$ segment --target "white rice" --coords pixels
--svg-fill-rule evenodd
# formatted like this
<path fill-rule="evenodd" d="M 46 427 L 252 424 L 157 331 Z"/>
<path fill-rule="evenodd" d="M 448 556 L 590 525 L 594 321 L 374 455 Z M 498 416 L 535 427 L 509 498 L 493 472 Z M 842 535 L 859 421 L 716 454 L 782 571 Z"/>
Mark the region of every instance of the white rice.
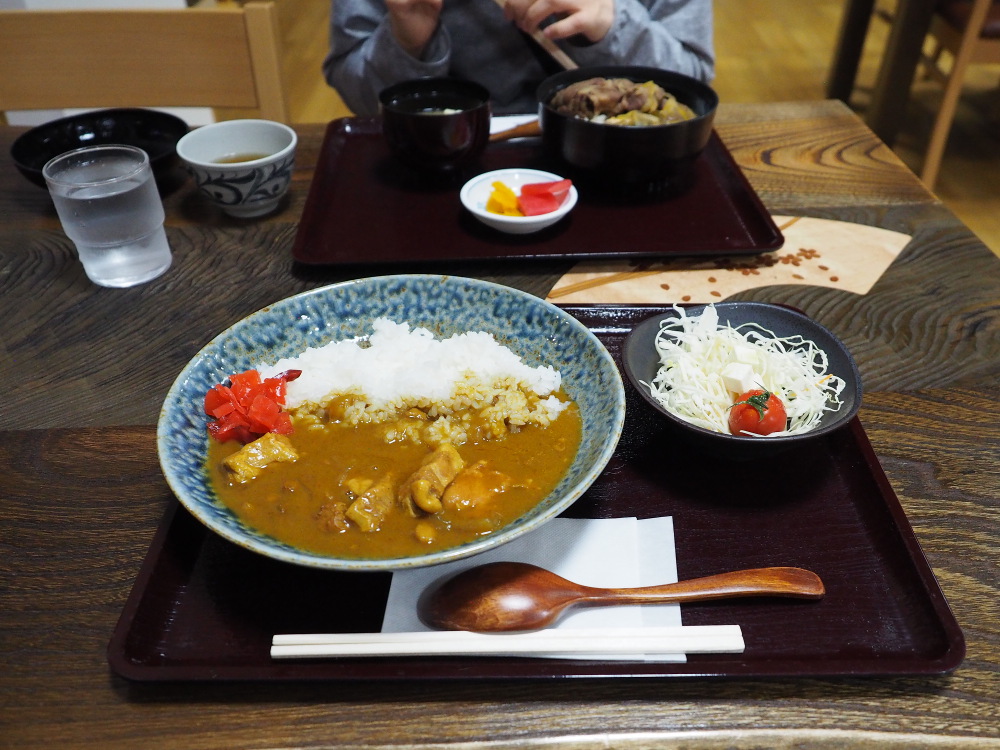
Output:
<path fill-rule="evenodd" d="M 561 385 L 561 374 L 551 366 L 530 367 L 487 332 L 467 332 L 439 340 L 427 328 L 410 329 L 410 325 L 381 318 L 374 321 L 372 335 L 366 340 L 345 340 L 306 350 L 297 356 L 257 366 L 263 377 L 271 377 L 287 370 L 302 370 L 301 377 L 288 383 L 286 406 L 290 411 L 323 409 L 331 400 L 351 396 L 346 419 L 355 423 L 389 420 L 410 408 L 422 408 L 433 417 L 447 417 L 472 410 L 513 425 L 550 423 L 568 404 L 555 396 Z"/>

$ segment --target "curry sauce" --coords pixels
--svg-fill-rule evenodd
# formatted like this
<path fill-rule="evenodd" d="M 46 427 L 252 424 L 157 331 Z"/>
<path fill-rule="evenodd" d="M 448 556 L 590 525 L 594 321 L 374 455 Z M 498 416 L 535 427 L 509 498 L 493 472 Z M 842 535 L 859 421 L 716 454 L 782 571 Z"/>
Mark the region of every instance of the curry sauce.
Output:
<path fill-rule="evenodd" d="M 549 426 L 527 425 L 494 439 L 479 438 L 460 445 L 430 445 L 390 436 L 408 434 L 403 423 L 356 424 L 335 421 L 319 425 L 296 419 L 293 435 L 281 437 L 288 445 L 269 448 L 278 457 L 266 462 L 266 467 L 243 477 L 229 468 L 244 447 L 239 443 L 210 441 L 207 464 L 211 482 L 219 498 L 249 526 L 300 549 L 336 557 L 361 559 L 405 557 L 453 547 L 499 530 L 539 503 L 559 482 L 574 459 L 581 440 L 581 420 L 575 404 L 571 404 Z"/>

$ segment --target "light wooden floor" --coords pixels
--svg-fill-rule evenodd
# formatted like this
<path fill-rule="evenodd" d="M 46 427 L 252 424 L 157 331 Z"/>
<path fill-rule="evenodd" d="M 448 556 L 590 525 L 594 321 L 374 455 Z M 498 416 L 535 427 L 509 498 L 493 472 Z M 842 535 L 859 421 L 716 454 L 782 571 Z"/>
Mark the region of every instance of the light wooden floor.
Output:
<path fill-rule="evenodd" d="M 757 102 L 823 99 L 828 67 L 832 58 L 843 0 L 715 0 L 717 75 L 713 84 L 723 102 Z M 936 191 L 943 201 L 999 255 L 1000 249 L 1000 66 L 981 66 L 972 70 L 949 142 Z M 291 111 L 295 122 L 325 122 L 350 113 L 323 80 L 319 67 L 327 48 L 329 0 L 280 0 Z M 921 150 L 928 133 L 938 87 L 919 83 L 911 98 L 907 128 L 900 136 L 895 151 L 915 170 L 919 168 Z M 866 92 L 873 83 L 886 27 L 874 22 L 852 105 L 863 112 Z"/>

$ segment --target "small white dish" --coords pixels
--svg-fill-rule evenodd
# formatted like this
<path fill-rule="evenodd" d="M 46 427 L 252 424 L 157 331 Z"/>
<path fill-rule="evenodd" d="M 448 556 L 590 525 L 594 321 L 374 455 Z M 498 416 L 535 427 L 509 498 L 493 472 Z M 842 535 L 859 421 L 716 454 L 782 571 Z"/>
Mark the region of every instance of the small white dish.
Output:
<path fill-rule="evenodd" d="M 517 194 L 524 184 L 557 181 L 563 179 L 560 175 L 540 170 L 520 168 L 507 168 L 480 174 L 467 182 L 460 191 L 460 199 L 465 208 L 484 224 L 503 232 L 515 234 L 523 234 L 535 232 L 557 223 L 572 210 L 578 199 L 577 187 L 572 186 L 565 200 L 558 209 L 550 213 L 534 216 L 508 216 L 491 213 L 486 210 L 486 205 L 493 188 L 493 183 L 498 181 L 503 183 Z"/>

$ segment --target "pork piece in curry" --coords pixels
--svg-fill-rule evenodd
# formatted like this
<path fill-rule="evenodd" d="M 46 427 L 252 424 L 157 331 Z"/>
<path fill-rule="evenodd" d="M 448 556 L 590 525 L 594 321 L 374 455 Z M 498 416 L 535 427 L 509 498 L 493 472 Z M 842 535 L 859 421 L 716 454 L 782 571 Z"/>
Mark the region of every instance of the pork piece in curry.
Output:
<path fill-rule="evenodd" d="M 498 438 L 486 429 L 460 446 L 448 442 L 432 445 L 413 440 L 407 421 L 428 419 L 426 415 L 412 413 L 392 422 L 354 425 L 333 421 L 317 425 L 294 417 L 295 431 L 289 436 L 266 435 L 249 444 L 210 442 L 207 466 L 218 497 L 250 526 L 298 548 L 345 558 L 393 558 L 453 547 L 498 530 L 538 504 L 555 487 L 573 461 L 580 442 L 581 419 L 573 403 L 548 426 L 529 425 L 511 429 Z"/>

